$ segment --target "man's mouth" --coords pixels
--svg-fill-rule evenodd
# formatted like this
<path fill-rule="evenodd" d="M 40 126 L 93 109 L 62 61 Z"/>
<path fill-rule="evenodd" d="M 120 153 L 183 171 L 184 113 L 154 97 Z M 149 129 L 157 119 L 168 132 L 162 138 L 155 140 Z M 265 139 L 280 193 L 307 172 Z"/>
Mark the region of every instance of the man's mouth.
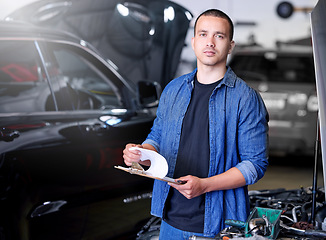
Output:
<path fill-rule="evenodd" d="M 213 50 L 204 50 L 204 54 L 208 56 L 213 56 L 217 53 Z"/>

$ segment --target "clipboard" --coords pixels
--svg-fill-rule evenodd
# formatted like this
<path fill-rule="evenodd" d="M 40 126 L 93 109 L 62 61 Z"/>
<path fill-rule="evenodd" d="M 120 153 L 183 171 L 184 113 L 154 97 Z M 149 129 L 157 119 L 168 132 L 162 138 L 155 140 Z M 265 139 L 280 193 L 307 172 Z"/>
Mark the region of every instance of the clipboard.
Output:
<path fill-rule="evenodd" d="M 168 177 L 161 178 L 153 176 L 152 174 L 146 172 L 146 171 L 130 167 L 126 168 L 127 167 L 118 166 L 114 166 L 114 168 L 119 169 L 123 171 L 127 172 L 131 174 L 139 175 L 140 176 L 149 178 L 163 181 L 176 184 L 184 184 L 187 182 L 183 181 L 176 181 L 175 179 Z"/>

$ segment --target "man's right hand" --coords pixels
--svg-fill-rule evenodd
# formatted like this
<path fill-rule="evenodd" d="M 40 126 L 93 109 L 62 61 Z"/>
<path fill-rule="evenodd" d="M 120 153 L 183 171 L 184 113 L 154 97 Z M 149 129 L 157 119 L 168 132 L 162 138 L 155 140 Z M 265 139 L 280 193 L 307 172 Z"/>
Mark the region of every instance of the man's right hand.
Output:
<path fill-rule="evenodd" d="M 140 160 L 141 155 L 140 151 L 133 149 L 135 150 L 130 150 L 130 148 L 135 147 L 143 148 L 143 146 L 142 145 L 134 144 L 127 144 L 124 150 L 123 151 L 123 157 L 124 161 L 127 166 L 131 166 L 132 164 L 132 162 L 139 162 Z"/>

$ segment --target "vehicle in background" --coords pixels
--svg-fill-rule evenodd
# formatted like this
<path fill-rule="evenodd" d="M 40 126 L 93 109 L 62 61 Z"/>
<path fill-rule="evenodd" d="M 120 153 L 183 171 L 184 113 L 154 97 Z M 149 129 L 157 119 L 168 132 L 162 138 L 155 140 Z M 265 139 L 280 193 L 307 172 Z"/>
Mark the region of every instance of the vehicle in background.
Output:
<path fill-rule="evenodd" d="M 141 143 L 146 137 L 152 125 L 162 86 L 173 78 L 178 65 L 185 38 L 192 15 L 187 9 L 167 0 L 132 0 L 128 1 L 116 0 L 41 0 L 25 5 L 6 18 L 6 23 L 0 23 L 0 239 L 35 240 L 42 239 L 134 239 L 136 233 L 150 217 L 150 201 L 153 181 L 114 169 L 114 165 L 123 165 L 122 150 L 127 142 Z"/>
<path fill-rule="evenodd" d="M 84 40 L 92 44 L 101 54 L 106 59 L 113 62 L 124 76 L 134 82 L 143 81 L 157 82 L 163 87 L 174 78 L 177 70 L 182 50 L 185 44 L 185 39 L 189 26 L 189 24 L 193 16 L 188 10 L 172 1 L 163 0 L 55 0 L 40 0 L 27 5 L 10 14 L 6 19 L 28 22 L 32 24 L 49 28 L 63 30 L 74 34 Z"/>
<path fill-rule="evenodd" d="M 137 85 L 123 77 L 115 67 L 100 57 L 87 42 L 65 33 L 14 22 L 1 22 L 0 28 L 0 240 L 70 239 L 101 239 L 134 238 L 136 233 L 149 217 L 152 180 L 133 175 L 114 169 L 114 165 L 123 165 L 122 151 L 126 143 L 132 142 L 141 143 L 149 132 L 155 115 L 151 109 L 157 105 L 160 92 L 159 85 L 151 82 L 141 82 Z"/>
<path fill-rule="evenodd" d="M 316 93 L 316 88 L 312 47 L 310 46 L 297 46 L 281 45 L 275 49 L 265 49 L 258 46 L 235 49 L 234 53 L 230 59 L 229 64 L 235 73 L 260 93 L 266 105 L 269 115 L 269 144 L 270 154 L 278 155 L 293 154 L 301 154 L 313 156 L 316 139 L 316 132 L 318 103 Z"/>

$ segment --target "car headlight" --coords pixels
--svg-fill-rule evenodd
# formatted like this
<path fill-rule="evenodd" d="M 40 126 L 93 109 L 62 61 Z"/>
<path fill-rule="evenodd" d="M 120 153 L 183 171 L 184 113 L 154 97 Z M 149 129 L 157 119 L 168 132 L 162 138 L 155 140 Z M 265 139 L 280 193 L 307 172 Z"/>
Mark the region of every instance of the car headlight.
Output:
<path fill-rule="evenodd" d="M 307 98 L 308 98 L 306 94 L 302 93 L 297 93 L 293 94 L 290 94 L 288 97 L 288 102 L 289 104 L 300 105 L 305 105 L 307 102 Z"/>

